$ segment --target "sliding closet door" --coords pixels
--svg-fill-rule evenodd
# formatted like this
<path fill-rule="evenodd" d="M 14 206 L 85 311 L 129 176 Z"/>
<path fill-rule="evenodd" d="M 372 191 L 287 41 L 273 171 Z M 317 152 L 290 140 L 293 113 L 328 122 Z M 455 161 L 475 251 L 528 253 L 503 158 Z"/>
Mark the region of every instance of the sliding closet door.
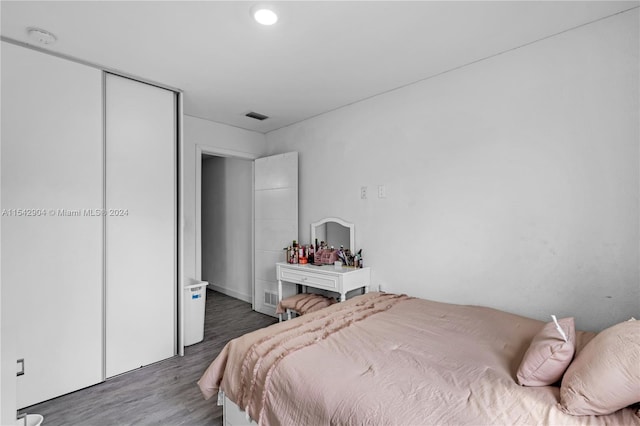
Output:
<path fill-rule="evenodd" d="M 107 73 L 105 99 L 106 153 L 106 376 L 110 377 L 173 356 L 176 348 L 176 266 L 177 262 L 176 223 L 177 212 L 176 199 L 176 93 L 167 90 Z"/>
<path fill-rule="evenodd" d="M 24 359 L 24 374 L 17 377 L 17 408 L 24 407 L 100 382 L 102 378 L 102 241 L 103 235 L 102 218 L 90 213 L 102 207 L 103 168 L 102 129 L 102 71 L 7 43 L 2 42 L 2 278 L 3 294 L 16 295 L 11 301 L 15 308 L 17 358 Z"/>

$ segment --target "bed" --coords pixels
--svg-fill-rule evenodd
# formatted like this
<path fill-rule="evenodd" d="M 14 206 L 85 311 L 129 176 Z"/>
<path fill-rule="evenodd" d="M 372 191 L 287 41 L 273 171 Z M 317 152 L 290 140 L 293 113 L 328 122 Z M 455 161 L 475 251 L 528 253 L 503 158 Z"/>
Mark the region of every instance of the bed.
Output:
<path fill-rule="evenodd" d="M 625 378 L 619 379 L 607 369 L 601 383 L 613 380 L 614 384 L 605 384 L 604 391 L 608 395 L 621 389 L 623 407 L 605 415 L 573 415 L 561 402 L 561 382 L 543 386 L 523 386 L 518 383 L 522 361 L 547 325 L 543 322 L 484 307 L 447 304 L 399 295 L 383 293 L 368 293 L 309 314 L 250 333 L 229 342 L 208 368 L 198 383 L 205 398 L 225 395 L 225 424 L 234 424 L 232 412 L 246 411 L 247 418 L 265 425 L 371 424 L 416 425 L 432 424 L 443 425 L 551 424 L 564 425 L 640 425 L 638 407 L 629 405 L 640 400 L 640 380 L 635 356 L 639 353 L 640 321 L 624 326 L 630 341 L 624 341 L 622 347 L 627 353 Z M 562 383 L 563 388 L 571 368 L 582 370 L 579 361 L 582 357 L 593 364 L 589 357 L 609 353 L 595 346 L 601 338 L 594 333 L 567 330 L 573 349 L 570 355 L 571 364 Z M 619 335 L 608 339 L 619 342 Z"/>

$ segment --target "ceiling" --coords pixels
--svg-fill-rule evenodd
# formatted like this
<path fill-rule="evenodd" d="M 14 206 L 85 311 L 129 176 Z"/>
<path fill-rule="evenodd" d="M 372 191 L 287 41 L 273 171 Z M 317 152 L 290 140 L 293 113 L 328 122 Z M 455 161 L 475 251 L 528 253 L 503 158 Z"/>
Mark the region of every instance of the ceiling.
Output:
<path fill-rule="evenodd" d="M 439 74 L 638 6 L 640 2 L 592 1 L 469 1 L 314 1 L 271 2 L 279 14 L 279 21 L 271 27 L 261 26 L 252 20 L 249 9 L 258 2 L 230 1 L 1 1 L 1 34 L 5 40 L 32 43 L 27 34 L 27 27 L 38 27 L 54 33 L 58 39 L 47 50 L 184 91 L 184 112 L 189 115 L 264 133 Z M 245 116 L 250 110 L 269 116 L 267 120 L 259 121 Z"/>

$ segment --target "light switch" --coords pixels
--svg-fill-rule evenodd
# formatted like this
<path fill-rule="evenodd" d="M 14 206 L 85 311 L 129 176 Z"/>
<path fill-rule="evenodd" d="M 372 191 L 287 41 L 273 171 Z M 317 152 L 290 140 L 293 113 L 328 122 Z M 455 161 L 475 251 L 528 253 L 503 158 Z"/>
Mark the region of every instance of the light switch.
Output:
<path fill-rule="evenodd" d="M 386 186 L 384 185 L 379 185 L 378 188 L 378 198 L 386 198 Z"/>

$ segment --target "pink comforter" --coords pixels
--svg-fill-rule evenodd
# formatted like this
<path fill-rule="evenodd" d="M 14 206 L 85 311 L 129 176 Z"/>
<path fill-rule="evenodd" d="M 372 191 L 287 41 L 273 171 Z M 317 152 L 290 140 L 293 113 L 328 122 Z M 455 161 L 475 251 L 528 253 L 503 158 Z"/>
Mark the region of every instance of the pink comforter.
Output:
<path fill-rule="evenodd" d="M 197 383 L 207 399 L 220 390 L 261 424 L 270 425 L 364 424 L 421 425 L 571 424 L 590 425 L 640 425 L 640 420 L 633 409 L 627 408 L 608 416 L 570 416 L 558 410 L 559 388 L 551 386 L 539 387 L 521 387 L 515 381 L 516 370 L 531 340 L 545 323 L 488 308 L 447 304 L 389 294 L 369 293 L 309 314 L 256 331 L 229 342 Z M 593 337 L 594 333 L 576 332 L 578 351 Z"/>

